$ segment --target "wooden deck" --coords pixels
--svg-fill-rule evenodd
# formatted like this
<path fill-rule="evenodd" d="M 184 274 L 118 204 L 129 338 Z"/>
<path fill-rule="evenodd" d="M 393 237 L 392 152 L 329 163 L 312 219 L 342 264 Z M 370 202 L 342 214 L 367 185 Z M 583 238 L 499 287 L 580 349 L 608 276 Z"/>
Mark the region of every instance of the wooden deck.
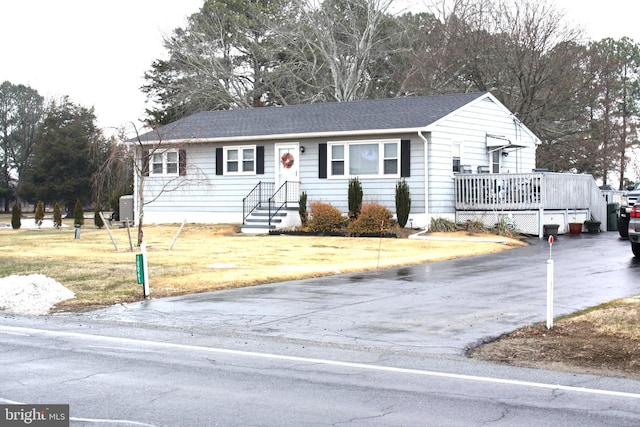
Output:
<path fill-rule="evenodd" d="M 504 212 L 512 215 L 525 212 L 531 212 L 537 215 L 536 233 L 542 236 L 542 227 L 550 221 L 557 223 L 562 222 L 557 218 L 545 219 L 545 212 L 555 212 L 564 216 L 561 226 L 571 221 L 568 217 L 573 212 L 573 221 L 583 220 L 592 217 L 602 222 L 602 230 L 606 230 L 607 222 L 607 201 L 591 175 L 568 174 L 541 172 L 537 173 L 509 174 L 459 174 L 455 176 L 455 211 L 494 212 Z"/>

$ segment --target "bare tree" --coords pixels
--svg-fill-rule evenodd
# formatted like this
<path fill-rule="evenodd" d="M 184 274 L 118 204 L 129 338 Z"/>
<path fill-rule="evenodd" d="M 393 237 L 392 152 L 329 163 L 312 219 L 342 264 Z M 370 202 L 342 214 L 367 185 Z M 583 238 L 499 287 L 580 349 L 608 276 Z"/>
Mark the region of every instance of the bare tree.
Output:
<path fill-rule="evenodd" d="M 382 96 L 389 96 L 389 91 L 381 90 L 379 86 L 387 87 L 392 80 L 388 78 L 387 70 L 381 65 L 400 49 L 399 44 L 392 43 L 403 35 L 403 31 L 388 13 L 392 0 L 326 0 L 319 5 L 312 1 L 299 0 L 297 4 L 300 17 L 298 24 L 284 29 L 280 32 L 281 44 L 291 56 L 290 64 L 301 64 L 306 71 L 303 75 L 307 79 L 307 90 L 312 95 L 312 101 L 349 101 L 374 97 L 377 92 Z"/>
<path fill-rule="evenodd" d="M 120 196 L 128 194 L 132 191 L 133 171 L 133 160 L 130 155 L 128 145 L 121 143 L 124 137 L 114 135 L 105 142 L 104 152 L 97 156 L 101 159 L 100 165 L 98 169 L 92 177 L 91 182 L 95 200 L 98 207 L 105 199 L 112 208 L 118 205 Z"/>
<path fill-rule="evenodd" d="M 600 168 L 598 175 L 606 185 L 610 176 L 615 171 L 619 176 L 619 188 L 625 188 L 625 170 L 627 166 L 627 152 L 638 143 L 637 132 L 640 95 L 640 47 L 628 38 L 617 40 L 608 38 L 590 44 L 587 68 L 590 84 L 588 91 L 590 102 L 592 138 L 598 143 L 598 150 L 593 157 L 601 157 Z"/>
<path fill-rule="evenodd" d="M 538 164 L 557 170 L 569 170 L 572 166 L 570 155 L 574 144 L 588 128 L 589 118 L 582 95 L 589 83 L 583 78 L 586 49 L 582 44 L 583 35 L 580 29 L 566 22 L 563 12 L 547 1 L 527 0 L 520 2 L 501 0 L 460 0 L 446 1 L 434 0 L 428 7 L 429 14 L 424 16 L 423 28 L 419 32 L 421 50 L 417 50 L 414 64 L 410 69 L 412 82 L 408 86 L 415 93 L 429 94 L 450 92 L 491 91 L 524 123 L 540 137 L 542 145 L 538 151 Z"/>
<path fill-rule="evenodd" d="M 124 174 L 133 173 L 137 210 L 136 224 L 138 228 L 137 242 L 138 246 L 143 242 L 144 230 L 144 208 L 168 193 L 177 192 L 188 189 L 191 185 L 202 185 L 209 186 L 209 179 L 203 171 L 194 164 L 189 163 L 187 157 L 189 142 L 187 141 L 177 144 L 168 144 L 164 142 L 161 134 L 156 131 L 151 131 L 155 138 L 147 138 L 150 134 L 143 135 L 134 123 L 129 127 L 120 129 L 120 137 L 111 139 L 111 143 L 106 160 L 101 166 L 98 172 L 93 178 L 94 191 L 98 193 L 120 188 L 128 185 L 128 179 L 122 180 Z M 175 170 L 167 174 L 162 173 L 154 174 L 154 156 L 164 156 L 168 151 L 175 152 L 177 156 Z M 147 179 L 152 181 L 154 188 L 149 187 Z"/>

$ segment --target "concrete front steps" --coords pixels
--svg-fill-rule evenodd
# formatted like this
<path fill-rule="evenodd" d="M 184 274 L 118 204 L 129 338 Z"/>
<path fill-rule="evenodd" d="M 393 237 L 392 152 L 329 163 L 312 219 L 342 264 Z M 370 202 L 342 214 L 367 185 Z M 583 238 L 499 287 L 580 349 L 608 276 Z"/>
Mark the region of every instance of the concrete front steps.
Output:
<path fill-rule="evenodd" d="M 250 215 L 241 226 L 241 232 L 245 234 L 267 234 L 272 230 L 290 227 L 295 227 L 301 224 L 298 211 L 298 207 L 292 207 L 282 208 L 272 219 L 269 225 L 269 209 L 266 207 L 257 207 Z"/>

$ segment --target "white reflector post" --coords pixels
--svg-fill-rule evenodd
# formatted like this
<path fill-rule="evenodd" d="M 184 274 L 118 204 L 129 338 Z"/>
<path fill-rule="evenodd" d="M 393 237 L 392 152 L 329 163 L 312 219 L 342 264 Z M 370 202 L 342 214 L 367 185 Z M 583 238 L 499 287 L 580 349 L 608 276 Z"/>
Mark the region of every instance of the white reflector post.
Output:
<path fill-rule="evenodd" d="M 547 329 L 553 329 L 553 314 L 554 284 L 553 280 L 554 272 L 554 264 L 552 258 L 547 261 L 547 308 L 546 323 Z"/>
<path fill-rule="evenodd" d="M 144 281 L 143 288 L 143 295 L 145 299 L 149 298 L 149 279 L 148 264 L 146 244 L 142 243 L 140 246 L 143 262 Z"/>

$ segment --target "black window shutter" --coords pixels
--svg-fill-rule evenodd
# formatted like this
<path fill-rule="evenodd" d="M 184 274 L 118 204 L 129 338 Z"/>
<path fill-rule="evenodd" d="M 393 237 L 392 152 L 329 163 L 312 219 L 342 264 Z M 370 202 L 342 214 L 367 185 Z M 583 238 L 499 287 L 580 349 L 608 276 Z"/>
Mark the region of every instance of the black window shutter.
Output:
<path fill-rule="evenodd" d="M 187 164 L 186 150 L 182 149 L 180 149 L 178 153 L 179 155 L 179 175 L 182 176 L 186 176 Z"/>
<path fill-rule="evenodd" d="M 410 151 L 411 140 L 401 140 L 400 157 L 400 172 L 401 177 L 410 177 L 410 166 L 411 162 L 410 155 L 411 149 Z"/>
<path fill-rule="evenodd" d="M 257 146 L 256 149 L 256 173 L 259 174 L 264 174 L 264 146 Z"/>
<path fill-rule="evenodd" d="M 327 144 L 322 142 L 319 146 L 319 158 L 318 169 L 319 167 L 318 176 L 319 179 L 327 179 Z"/>
<path fill-rule="evenodd" d="M 149 150 L 143 150 L 142 153 L 142 163 L 141 168 L 142 166 L 142 172 L 143 176 L 149 176 L 149 163 L 150 157 L 149 159 L 150 154 Z"/>
<path fill-rule="evenodd" d="M 216 148 L 215 152 L 216 162 L 216 175 L 223 175 L 223 166 L 224 162 L 223 155 L 223 148 Z"/>

